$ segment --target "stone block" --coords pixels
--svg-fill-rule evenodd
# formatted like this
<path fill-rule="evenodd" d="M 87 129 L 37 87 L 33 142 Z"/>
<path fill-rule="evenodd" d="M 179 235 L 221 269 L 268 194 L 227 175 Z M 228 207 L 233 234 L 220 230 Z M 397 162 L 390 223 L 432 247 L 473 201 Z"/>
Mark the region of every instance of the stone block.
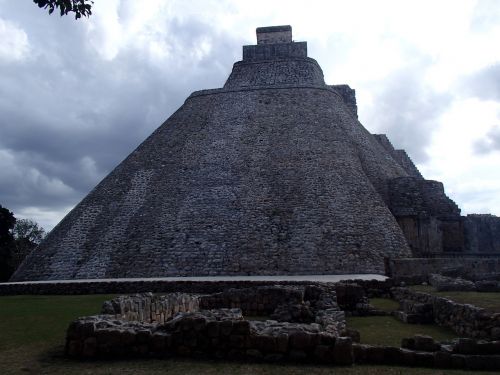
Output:
<path fill-rule="evenodd" d="M 325 345 L 332 346 L 335 344 L 336 337 L 333 334 L 321 332 L 320 334 L 319 332 L 319 341 L 321 345 Z"/>
<path fill-rule="evenodd" d="M 74 340 L 68 340 L 66 344 L 65 350 L 65 354 L 71 357 L 78 357 L 81 355 L 83 346 L 81 341 L 73 339 Z"/>
<path fill-rule="evenodd" d="M 228 336 L 231 334 L 232 330 L 233 322 L 230 320 L 224 320 L 219 323 L 219 329 L 220 335 L 224 336 Z"/>
<path fill-rule="evenodd" d="M 151 332 L 152 331 L 143 329 L 144 330 L 138 330 L 136 334 L 136 339 L 137 343 L 142 344 L 147 344 L 149 341 L 151 337 Z"/>
<path fill-rule="evenodd" d="M 474 339 L 466 338 L 460 338 L 456 343 L 453 348 L 453 353 L 460 354 L 476 354 L 476 342 Z"/>
<path fill-rule="evenodd" d="M 404 358 L 401 352 L 400 348 L 393 347 L 387 346 L 389 347 L 384 347 L 384 363 L 391 364 L 404 364 Z"/>
<path fill-rule="evenodd" d="M 230 337 L 229 335 L 229 341 L 230 347 L 239 348 L 245 348 L 247 345 L 247 339 L 246 341 L 247 336 L 243 335 L 233 334 L 232 333 Z"/>
<path fill-rule="evenodd" d="M 333 362 L 333 347 L 324 345 L 319 345 L 315 347 L 313 354 L 315 360 L 325 363 Z"/>
<path fill-rule="evenodd" d="M 313 344 L 312 340 L 313 336 L 312 334 L 305 332 L 295 332 L 290 335 L 290 344 L 291 348 L 298 349 L 309 349 Z"/>
<path fill-rule="evenodd" d="M 495 327 L 491 328 L 490 335 L 492 339 L 496 340 L 500 340 L 500 326 Z"/>
<path fill-rule="evenodd" d="M 263 353 L 274 352 L 276 347 L 276 342 L 274 337 L 266 335 L 259 335 L 257 336 L 251 337 L 250 344 L 253 347 L 262 351 Z"/>
<path fill-rule="evenodd" d="M 414 350 L 415 348 L 415 339 L 413 338 L 403 338 L 401 342 L 401 348 L 409 349 L 410 350 Z"/>
<path fill-rule="evenodd" d="M 357 363 L 363 363 L 367 362 L 367 353 L 369 346 L 367 345 L 357 344 L 353 344 L 353 350 L 354 362 Z"/>
<path fill-rule="evenodd" d="M 350 365 L 353 363 L 354 359 L 352 345 L 352 341 L 350 337 L 338 337 L 335 343 L 333 355 L 334 359 L 334 363 L 340 365 Z"/>
<path fill-rule="evenodd" d="M 215 321 L 209 321 L 206 326 L 207 332 L 208 337 L 214 338 L 219 336 L 219 322 Z"/>
<path fill-rule="evenodd" d="M 307 354 L 305 351 L 296 349 L 291 349 L 288 355 L 288 357 L 291 361 L 302 362 L 306 360 L 307 358 Z"/>
<path fill-rule="evenodd" d="M 256 349 L 247 349 L 245 353 L 248 358 L 252 360 L 256 360 L 259 361 L 263 359 L 263 355 L 262 352 Z"/>
<path fill-rule="evenodd" d="M 439 350 L 440 346 L 432 337 L 423 335 L 415 335 L 414 338 L 414 349 L 418 351 L 424 351 L 433 352 Z"/>
<path fill-rule="evenodd" d="M 156 332 L 151 335 L 150 344 L 151 351 L 155 352 L 156 353 L 161 353 L 166 352 L 169 348 L 170 344 L 169 342 L 171 339 L 171 335 L 165 332 Z"/>
<path fill-rule="evenodd" d="M 231 348 L 227 353 L 227 358 L 231 360 L 238 360 L 240 361 L 245 359 L 246 357 L 246 350 L 244 350 L 237 348 Z"/>
<path fill-rule="evenodd" d="M 415 352 L 414 356 L 415 362 L 414 361 L 415 366 L 420 367 L 430 367 L 430 368 L 434 367 L 434 353 L 422 352 Z"/>
<path fill-rule="evenodd" d="M 452 367 L 452 355 L 448 352 L 439 351 L 434 354 L 434 363 L 435 367 L 440 368 L 448 368 Z"/>
<path fill-rule="evenodd" d="M 412 350 L 404 349 L 400 349 L 402 363 L 406 366 L 415 366 L 416 364 L 416 360 L 415 356 L 416 352 Z"/>
<path fill-rule="evenodd" d="M 489 356 L 487 355 L 464 355 L 465 364 L 465 368 L 472 370 L 500 370 L 500 356 L 494 355 Z"/>
<path fill-rule="evenodd" d="M 276 352 L 282 353 L 286 353 L 288 349 L 289 345 L 289 335 L 285 333 L 279 333 L 275 338 L 275 342 L 276 346 L 275 347 Z"/>
<path fill-rule="evenodd" d="M 344 333 L 343 335 L 351 338 L 352 342 L 355 343 L 360 343 L 361 339 L 360 334 L 360 332 L 354 329 L 347 328 Z"/>
<path fill-rule="evenodd" d="M 82 357 L 87 358 L 92 358 L 96 356 L 97 352 L 97 339 L 94 337 L 89 337 L 84 340 L 83 344 Z"/>
<path fill-rule="evenodd" d="M 245 335 L 249 335 L 250 333 L 250 326 L 249 322 L 245 320 L 240 320 L 242 321 L 234 321 L 233 323 L 233 327 L 232 331 L 234 334 Z"/>
<path fill-rule="evenodd" d="M 381 364 L 385 363 L 385 347 L 381 346 L 370 346 L 366 348 L 366 359 L 367 363 L 370 363 Z"/>
<path fill-rule="evenodd" d="M 207 321 L 206 318 L 202 317 L 197 317 L 192 320 L 192 329 L 194 329 L 196 331 L 201 331 L 206 328 Z"/>
<path fill-rule="evenodd" d="M 283 361 L 285 357 L 283 354 L 275 353 L 270 353 L 272 354 L 267 354 L 264 356 L 264 360 L 267 362 L 279 362 Z"/>

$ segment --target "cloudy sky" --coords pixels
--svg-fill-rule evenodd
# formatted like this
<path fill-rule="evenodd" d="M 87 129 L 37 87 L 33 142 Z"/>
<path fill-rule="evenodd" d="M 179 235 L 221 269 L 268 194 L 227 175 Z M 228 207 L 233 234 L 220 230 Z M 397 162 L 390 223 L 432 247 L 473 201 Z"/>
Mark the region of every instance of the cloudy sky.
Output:
<path fill-rule="evenodd" d="M 257 1 L 95 0 L 91 18 L 76 21 L 70 16 L 49 15 L 30 0 L 0 0 L 0 204 L 12 210 L 17 218 L 32 218 L 49 230 L 107 174 L 174 111 L 178 108 L 192 91 L 223 86 L 234 62 L 241 58 L 241 45 L 255 44 L 255 27 L 291 23 L 295 40 L 308 42 L 309 55 L 319 61 L 328 84 L 346 83 L 356 89 L 361 123 L 373 133 L 386 133 L 396 147 L 406 149 L 426 178 L 443 181 L 448 195 L 461 207 L 463 213 L 500 213 L 500 0 L 369 1 Z"/>

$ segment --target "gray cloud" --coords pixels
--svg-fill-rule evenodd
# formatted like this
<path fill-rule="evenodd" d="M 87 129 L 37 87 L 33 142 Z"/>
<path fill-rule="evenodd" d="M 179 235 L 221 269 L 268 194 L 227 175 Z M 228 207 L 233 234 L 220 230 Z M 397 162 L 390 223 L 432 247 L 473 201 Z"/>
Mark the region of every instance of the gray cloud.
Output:
<path fill-rule="evenodd" d="M 240 43 L 229 36 L 221 36 L 208 25 L 192 19 L 170 20 L 162 34 L 157 36 L 160 43 L 168 43 L 169 55 L 162 61 L 151 58 L 146 46 L 130 45 L 120 50 L 115 58 L 110 61 L 104 60 L 91 45 L 98 34 L 89 34 L 83 25 L 66 17 L 48 16 L 30 2 L 0 2 L 0 18 L 7 18 L 24 30 L 28 36 L 31 50 L 29 57 L 21 62 L 0 61 L 0 156 L 0 166 L 4 172 L 0 184 L 0 203 L 15 212 L 27 206 L 46 208 L 61 208 L 75 204 L 101 179 L 182 104 L 192 90 L 222 86 L 236 57 L 226 51 L 239 51 Z M 211 49 L 200 58 L 194 58 L 187 52 L 195 50 L 202 39 L 211 43 Z"/>
<path fill-rule="evenodd" d="M 476 97 L 483 100 L 495 100 L 500 101 L 500 63 L 498 63 L 493 65 L 486 67 L 463 79 L 459 86 L 463 94 L 470 96 Z"/>
<path fill-rule="evenodd" d="M 474 152 L 477 154 L 487 154 L 496 151 L 500 151 L 500 126 L 495 126 L 487 133 L 485 137 L 475 142 L 473 145 Z"/>
<path fill-rule="evenodd" d="M 450 94 L 437 93 L 423 82 L 423 76 L 428 62 L 424 60 L 395 72 L 386 79 L 383 87 L 372 87 L 374 107 L 363 117 L 367 125 L 375 128 L 377 132 L 386 133 L 395 147 L 405 149 L 415 162 L 424 162 L 428 160 L 428 156 L 426 152 L 426 147 L 430 142 L 438 118 L 447 108 L 451 102 L 452 98 Z"/>

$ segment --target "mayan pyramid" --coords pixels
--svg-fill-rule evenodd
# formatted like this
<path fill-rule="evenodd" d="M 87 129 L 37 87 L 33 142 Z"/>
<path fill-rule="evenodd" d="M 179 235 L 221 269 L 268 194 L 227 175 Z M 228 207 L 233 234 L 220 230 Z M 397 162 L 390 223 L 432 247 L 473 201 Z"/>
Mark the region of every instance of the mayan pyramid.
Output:
<path fill-rule="evenodd" d="M 243 61 L 236 62 L 223 88 L 198 91 L 191 94 L 183 105 L 85 197 L 54 229 L 38 249 L 29 256 L 13 276 L 12 281 L 34 280 L 183 276 L 384 273 L 384 258 L 407 257 L 420 246 L 433 248 L 432 238 L 421 233 L 420 224 L 430 230 L 438 223 L 440 228 L 460 229 L 459 210 L 444 194 L 441 183 L 424 180 L 404 151 L 395 150 L 384 135 L 372 135 L 358 121 L 354 91 L 346 85 L 326 85 L 318 62 L 307 56 L 307 42 L 292 42 L 291 26 L 257 28 L 257 45 L 243 46 Z M 441 252 L 446 243 L 442 232 L 436 247 Z M 417 223 L 406 218 L 416 217 L 415 210 L 422 210 Z M 413 226 L 419 224 L 418 233 L 412 237 Z M 429 211 L 429 196 L 434 210 L 435 214 Z"/>

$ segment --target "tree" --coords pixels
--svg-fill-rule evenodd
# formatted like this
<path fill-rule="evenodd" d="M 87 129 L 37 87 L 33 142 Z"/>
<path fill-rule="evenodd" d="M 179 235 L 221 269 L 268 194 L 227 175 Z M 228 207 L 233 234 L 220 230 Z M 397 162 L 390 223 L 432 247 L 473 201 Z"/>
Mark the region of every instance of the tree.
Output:
<path fill-rule="evenodd" d="M 35 245 L 38 245 L 42 241 L 45 236 L 45 230 L 37 224 L 34 220 L 30 219 L 17 219 L 12 231 L 15 240 L 19 240 L 21 239 L 26 240 Z"/>
<path fill-rule="evenodd" d="M 43 239 L 45 236 L 45 230 L 34 221 L 30 219 L 17 219 L 12 231 L 15 245 L 11 251 L 10 264 L 14 272 L 19 266 L 27 255 L 33 251 Z"/>
<path fill-rule="evenodd" d="M 16 219 L 13 213 L 0 205 L 0 282 L 8 281 L 11 276 L 28 254 L 35 249 L 45 236 L 45 230 L 34 221 L 30 219 Z"/>
<path fill-rule="evenodd" d="M 48 13 L 51 14 L 53 13 L 55 9 L 59 9 L 61 16 L 66 15 L 72 11 L 75 15 L 75 19 L 79 19 L 83 16 L 88 17 L 92 14 L 91 7 L 94 2 L 91 0 L 32 0 L 41 8 L 48 9 Z"/>
<path fill-rule="evenodd" d="M 8 280 L 13 272 L 11 261 L 12 261 L 12 252 L 15 247 L 15 243 L 14 238 L 11 231 L 16 223 L 16 220 L 12 212 L 5 208 L 0 205 L 0 282 Z"/>

